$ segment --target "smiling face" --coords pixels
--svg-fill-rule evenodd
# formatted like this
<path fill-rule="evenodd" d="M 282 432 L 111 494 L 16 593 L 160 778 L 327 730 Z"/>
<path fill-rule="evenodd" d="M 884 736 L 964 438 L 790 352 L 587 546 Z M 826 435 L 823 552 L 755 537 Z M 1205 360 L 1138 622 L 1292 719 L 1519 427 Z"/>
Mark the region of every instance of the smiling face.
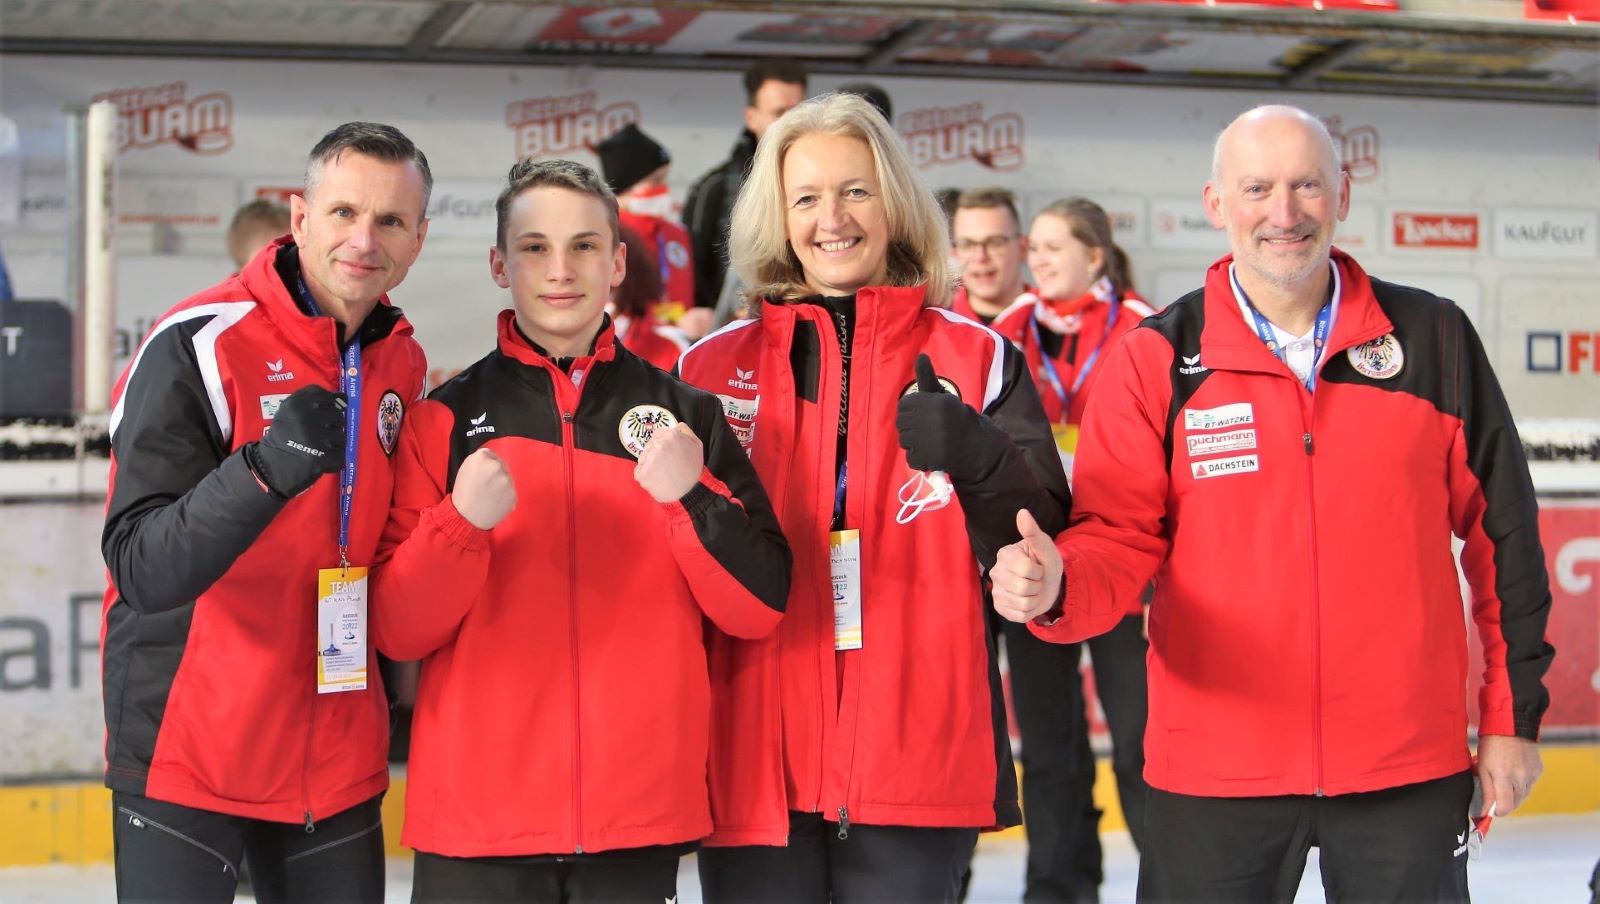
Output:
<path fill-rule="evenodd" d="M 490 248 L 491 274 L 500 287 L 511 289 L 518 327 L 553 357 L 584 355 L 598 331 L 611 291 L 624 280 L 626 247 L 615 241 L 606 205 L 600 198 L 567 188 L 543 186 L 525 190 L 511 202 L 507 218 L 506 248 Z"/>
<path fill-rule="evenodd" d="M 886 211 L 869 145 L 859 138 L 814 132 L 793 141 L 782 162 L 782 182 L 788 241 L 803 271 L 808 289 L 822 295 L 849 295 L 866 286 L 882 284 L 886 277 L 890 237 Z"/>
<path fill-rule="evenodd" d="M 1221 140 L 1216 177 L 1205 187 L 1204 200 L 1212 224 L 1227 231 L 1231 249 L 1248 292 L 1252 282 L 1284 291 L 1317 281 L 1325 270 L 1337 223 L 1346 217 L 1349 203 L 1348 176 L 1337 171 L 1333 149 L 1316 125 L 1278 108 L 1266 108 L 1243 115 L 1230 126 Z"/>
<path fill-rule="evenodd" d="M 290 224 L 307 287 L 329 314 L 359 322 L 383 294 L 401 283 L 420 251 L 428 228 L 423 209 L 425 188 L 421 170 L 412 162 L 387 161 L 349 150 L 326 162 L 309 197 L 292 196 Z"/>
<path fill-rule="evenodd" d="M 1073 234 L 1071 224 L 1063 217 L 1042 213 L 1034 219 L 1029 236 L 1028 266 L 1036 281 L 1040 292 L 1045 298 L 1060 301 L 1069 301 L 1082 297 L 1101 274 L 1105 261 L 1105 250 L 1086 245 Z"/>
<path fill-rule="evenodd" d="M 952 241 L 955 252 L 963 264 L 962 282 L 975 306 L 998 309 L 1009 305 L 1022 291 L 1023 242 L 1019 226 L 1008 208 L 1002 206 L 959 208 L 952 219 Z"/>

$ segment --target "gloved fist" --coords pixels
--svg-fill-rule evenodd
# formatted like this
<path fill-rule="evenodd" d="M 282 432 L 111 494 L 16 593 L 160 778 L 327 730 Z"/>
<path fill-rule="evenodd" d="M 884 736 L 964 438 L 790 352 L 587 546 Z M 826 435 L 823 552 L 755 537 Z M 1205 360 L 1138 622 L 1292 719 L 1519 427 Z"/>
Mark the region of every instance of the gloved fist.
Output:
<path fill-rule="evenodd" d="M 310 487 L 324 475 L 338 472 L 344 464 L 346 397 L 320 386 L 305 386 L 284 399 L 262 440 L 244 446 L 243 452 L 250 467 L 271 492 L 282 498 L 293 498 Z"/>
<path fill-rule="evenodd" d="M 904 395 L 899 401 L 896 421 L 900 445 L 905 449 L 909 466 L 918 471 L 944 471 L 956 481 L 974 481 L 986 472 L 1001 450 L 993 446 L 993 434 L 999 431 L 982 414 L 966 404 L 957 396 L 947 392 L 938 380 L 928 356 L 922 353 L 916 360 L 917 391 Z"/>

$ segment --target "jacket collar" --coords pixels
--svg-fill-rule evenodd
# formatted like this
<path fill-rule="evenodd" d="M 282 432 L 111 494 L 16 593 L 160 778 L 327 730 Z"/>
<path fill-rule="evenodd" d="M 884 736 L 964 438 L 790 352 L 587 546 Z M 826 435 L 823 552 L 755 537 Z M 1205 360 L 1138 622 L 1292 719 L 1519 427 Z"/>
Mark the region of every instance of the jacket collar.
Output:
<path fill-rule="evenodd" d="M 1203 302 L 1205 323 L 1201 337 L 1201 360 L 1208 368 L 1268 372 L 1286 372 L 1286 366 L 1267 349 L 1251 325 L 1246 323 L 1234 294 L 1229 274 L 1234 255 L 1228 254 L 1213 263 L 1206 273 Z M 1340 286 L 1339 312 L 1326 348 L 1319 360 L 1319 367 L 1333 355 L 1391 332 L 1394 327 L 1378 304 L 1365 271 L 1346 252 L 1333 248 L 1330 255 L 1339 272 Z"/>
<path fill-rule="evenodd" d="M 555 372 L 562 372 L 556 361 L 535 343 L 523 334 L 516 324 L 515 311 L 508 309 L 500 312 L 497 323 L 498 348 L 502 355 L 524 365 L 543 368 Z M 587 353 L 573 360 L 572 370 L 587 370 L 592 364 L 613 361 L 616 356 L 616 339 L 614 325 L 609 315 L 603 315 L 602 325 Z"/>
<path fill-rule="evenodd" d="M 856 334 L 888 334 L 894 336 L 902 335 L 913 327 L 924 306 L 925 288 L 920 286 L 906 287 L 868 286 L 856 292 L 855 319 Z M 788 302 L 763 302 L 761 309 L 761 317 L 774 323 L 788 325 L 797 319 L 826 320 L 831 316 L 823 305 L 801 301 Z"/>

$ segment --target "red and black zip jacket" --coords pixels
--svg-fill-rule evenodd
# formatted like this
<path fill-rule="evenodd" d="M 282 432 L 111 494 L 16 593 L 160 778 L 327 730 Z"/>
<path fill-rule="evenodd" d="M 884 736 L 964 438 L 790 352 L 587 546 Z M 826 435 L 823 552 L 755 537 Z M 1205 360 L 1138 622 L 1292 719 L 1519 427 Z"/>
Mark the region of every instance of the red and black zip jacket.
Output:
<path fill-rule="evenodd" d="M 1101 367 L 1118 339 L 1154 312 L 1145 301 L 1132 293 L 1126 293 L 1118 307 L 1116 322 L 1107 324 L 1113 307 L 1109 302 L 1096 300 L 1072 314 L 1076 331 L 1066 334 L 1058 334 L 1039 324 L 1038 308 L 1052 303 L 1036 296 L 1029 296 L 1025 305 L 1009 307 L 992 326 L 1023 351 L 1048 418 L 1053 425 L 1081 425 L 1084 410 Z M 1069 393 L 1081 369 L 1093 356 L 1096 361 L 1075 395 Z M 1056 391 L 1045 362 L 1048 356 L 1056 376 L 1070 397 Z M 1102 346 L 1099 355 L 1093 354 L 1096 346 Z"/>
<path fill-rule="evenodd" d="M 714 707 L 711 783 L 716 831 L 708 845 L 783 844 L 787 841 L 787 811 L 819 812 L 830 821 L 929 827 L 996 827 L 1020 821 L 991 623 L 984 599 L 983 574 L 1002 545 L 1016 541 L 1015 512 L 1023 507 L 1062 528 L 1070 498 L 1049 431 L 1019 352 L 995 332 L 949 311 L 924 307 L 922 289 L 865 288 L 856 295 L 850 347 L 844 527 L 860 531 L 864 646 L 841 656 L 835 652 L 829 536 L 835 504 L 843 364 L 833 313 L 819 303 L 765 304 L 758 319 L 736 322 L 691 347 L 678 364 L 686 380 L 716 393 L 772 499 L 796 558 L 787 614 L 775 637 L 754 642 L 718 636 L 712 646 Z M 898 400 L 915 382 L 914 363 L 926 353 L 941 379 L 1002 429 L 1006 450 L 993 470 L 970 483 L 956 482 L 952 504 L 899 525 L 900 489 L 914 474 L 897 439 Z"/>
<path fill-rule="evenodd" d="M 1152 787 L 1178 793 L 1223 797 L 1365 792 L 1438 778 L 1468 769 L 1466 690 L 1468 650 L 1451 534 L 1465 541 L 1460 563 L 1472 590 L 1471 614 L 1485 646 L 1485 686 L 1479 699 L 1480 733 L 1535 738 L 1549 697 L 1541 681 L 1554 653 L 1543 637 L 1551 598 L 1538 533 L 1535 495 L 1514 423 L 1479 339 L 1458 307 L 1423 291 L 1369 279 L 1353 259 L 1335 249 L 1342 287 L 1340 307 L 1312 392 L 1264 345 L 1234 299 L 1227 256 L 1211 267 L 1204 286 L 1130 332 L 1108 362 L 1087 412 L 1078 456 L 1073 527 L 1057 540 L 1066 562 L 1066 593 L 1060 621 L 1032 629 L 1047 640 L 1074 641 L 1108 630 L 1123 616 L 1123 603 L 1157 575 L 1151 612 L 1146 777 Z"/>
<path fill-rule="evenodd" d="M 310 317 L 288 287 L 299 285 L 298 249 L 285 236 L 263 250 L 236 276 L 181 303 L 159 318 L 116 387 L 111 421 L 112 467 L 102 545 L 111 581 L 105 596 L 102 644 L 108 787 L 185 806 L 267 820 L 308 823 L 373 797 L 387 787 L 388 710 L 374 655 L 369 653 L 367 690 L 318 695 L 315 688 L 317 570 L 338 566 L 339 478 L 330 474 L 290 501 L 277 500 L 260 485 L 242 457 L 241 446 L 260 439 L 282 397 L 306 385 L 341 389 L 338 324 L 330 317 Z M 401 419 L 422 391 L 426 362 L 401 312 L 383 300 L 359 328 L 363 369 L 357 467 L 350 536 L 350 563 L 370 565 L 387 515 L 392 486 L 391 456 Z"/>
<path fill-rule="evenodd" d="M 423 659 L 413 726 L 403 842 L 420 851 L 462 857 L 587 853 L 695 841 L 711 831 L 707 786 L 710 689 L 705 622 L 738 637 L 770 634 L 783 613 L 791 569 L 788 548 L 755 472 L 724 421 L 716 399 L 671 377 L 622 348 L 607 324 L 591 353 L 561 368 L 521 335 L 509 310 L 500 316 L 498 348 L 419 403 L 401 434 L 393 509 L 375 582 L 377 644 L 394 659 Z M 633 478 L 639 441 L 664 412 L 692 428 L 704 443 L 707 464 L 698 484 L 679 501 L 659 505 Z M 517 507 L 490 531 L 479 530 L 458 513 L 450 494 L 461 461 L 479 448 L 491 448 L 512 472 Z"/>

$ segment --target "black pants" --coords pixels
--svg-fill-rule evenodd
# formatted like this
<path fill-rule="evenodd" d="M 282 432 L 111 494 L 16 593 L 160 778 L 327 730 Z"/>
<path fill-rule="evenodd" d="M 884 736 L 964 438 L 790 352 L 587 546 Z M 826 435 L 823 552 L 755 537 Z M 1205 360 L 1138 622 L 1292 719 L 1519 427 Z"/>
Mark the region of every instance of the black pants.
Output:
<path fill-rule="evenodd" d="M 115 870 L 119 902 L 228 902 L 234 899 L 241 860 L 248 860 L 253 892 L 261 902 L 381 902 L 384 896 L 385 862 L 380 806 L 382 795 L 316 822 L 315 831 L 308 833 L 302 823 L 282 823 L 239 817 L 181 806 L 119 791 L 113 793 Z"/>
<path fill-rule="evenodd" d="M 1325 797 L 1205 798 L 1150 790 L 1146 821 L 1146 849 L 1140 863 L 1138 898 L 1140 902 L 1288 902 L 1295 897 L 1310 846 L 1319 846 L 1323 885 L 1329 902 L 1468 902 L 1466 836 L 1473 781 L 1470 772 L 1439 779 L 1374 792 Z"/>
<path fill-rule="evenodd" d="M 655 904 L 676 899 L 680 852 L 663 849 L 661 853 L 624 852 L 536 858 L 514 857 L 453 858 L 418 851 L 415 858 L 412 902 L 420 902 L 548 902 L 552 904 L 586 904 L 590 902 L 633 902 Z"/>
<path fill-rule="evenodd" d="M 820 814 L 791 812 L 788 847 L 751 846 L 701 849 L 697 858 L 704 899 L 708 904 L 864 904 L 939 902 L 949 904 L 957 899 L 961 880 L 979 834 L 977 828 L 921 828 L 851 824 L 846 838 L 841 839 L 838 824 L 825 822 Z"/>
<path fill-rule="evenodd" d="M 1144 761 L 1144 735 L 1148 712 L 1146 663 L 1148 643 L 1144 635 L 1143 614 L 1124 618 L 1112 631 L 1087 641 L 1097 692 L 1112 742 L 1112 762 L 1120 805 L 1135 847 L 1142 851 L 1145 805 L 1148 789 L 1143 777 Z"/>
<path fill-rule="evenodd" d="M 1096 762 L 1089 741 L 1080 668 L 1081 644 L 1055 644 L 1035 638 L 1024 624 L 1003 623 L 1014 711 L 1021 740 L 1021 795 L 1028 845 L 1023 901 L 1028 902 L 1095 902 L 1102 879 L 1102 853 L 1098 833 L 1099 811 L 1093 803 Z"/>

